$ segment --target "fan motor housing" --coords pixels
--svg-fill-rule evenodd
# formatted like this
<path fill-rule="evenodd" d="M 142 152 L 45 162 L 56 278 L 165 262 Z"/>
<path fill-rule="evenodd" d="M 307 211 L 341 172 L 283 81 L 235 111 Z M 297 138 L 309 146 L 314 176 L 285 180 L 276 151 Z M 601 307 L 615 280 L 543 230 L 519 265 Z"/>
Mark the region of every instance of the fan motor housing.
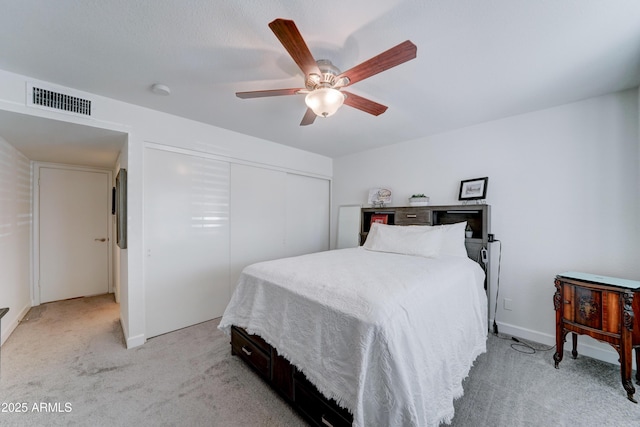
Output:
<path fill-rule="evenodd" d="M 305 82 L 306 89 L 313 90 L 322 87 L 334 87 L 344 79 L 348 81 L 346 77 L 339 79 L 336 77 L 342 73 L 330 60 L 322 59 L 316 61 L 317 65 L 321 72 L 321 75 L 313 73 L 308 75 Z M 340 86 L 344 86 L 346 82 L 339 85 Z"/>

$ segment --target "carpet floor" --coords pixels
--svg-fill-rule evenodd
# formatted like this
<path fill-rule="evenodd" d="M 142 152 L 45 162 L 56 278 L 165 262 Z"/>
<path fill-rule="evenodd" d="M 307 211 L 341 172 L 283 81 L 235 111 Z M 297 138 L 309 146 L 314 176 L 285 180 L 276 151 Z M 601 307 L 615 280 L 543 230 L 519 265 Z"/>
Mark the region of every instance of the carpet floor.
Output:
<path fill-rule="evenodd" d="M 0 426 L 53 426 L 57 425 L 126 426 L 306 426 L 305 422 L 276 394 L 236 357 L 230 355 L 229 338 L 216 329 L 217 319 L 151 339 L 141 347 L 126 351 L 119 321 L 119 306 L 113 302 L 112 294 L 45 304 L 32 309 L 2 347 L 0 369 Z M 456 427 L 501 426 L 640 426 L 640 406 L 627 400 L 621 384 L 618 367 L 582 356 L 574 360 L 566 353 L 559 370 L 553 369 L 552 350 L 527 354 L 516 351 L 511 347 L 513 341 L 491 335 L 488 340 L 488 352 L 479 357 L 464 384 L 465 395 L 455 402 L 456 414 L 451 425 Z"/>

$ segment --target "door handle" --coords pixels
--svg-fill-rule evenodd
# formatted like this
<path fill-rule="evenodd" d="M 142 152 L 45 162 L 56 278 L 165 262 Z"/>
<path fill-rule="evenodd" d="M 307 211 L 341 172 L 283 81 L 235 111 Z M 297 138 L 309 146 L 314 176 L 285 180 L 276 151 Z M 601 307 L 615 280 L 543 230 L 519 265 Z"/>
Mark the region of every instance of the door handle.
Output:
<path fill-rule="evenodd" d="M 104 238 L 95 238 L 94 241 L 104 242 L 108 239 Z"/>

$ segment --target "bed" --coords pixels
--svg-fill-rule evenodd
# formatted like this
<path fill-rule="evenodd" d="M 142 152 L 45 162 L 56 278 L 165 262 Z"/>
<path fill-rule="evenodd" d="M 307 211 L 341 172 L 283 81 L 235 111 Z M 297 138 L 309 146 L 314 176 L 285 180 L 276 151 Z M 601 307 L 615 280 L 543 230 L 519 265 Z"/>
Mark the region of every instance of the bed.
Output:
<path fill-rule="evenodd" d="M 437 227 L 409 227 L 374 225 L 363 247 L 329 251 L 254 264 L 244 269 L 230 302 L 218 327 L 232 337 L 233 352 L 258 361 L 253 366 L 279 391 L 311 421 L 320 425 L 389 426 L 436 426 L 443 422 L 450 422 L 454 414 L 453 400 L 463 395 L 462 383 L 477 356 L 486 351 L 487 307 L 483 268 L 465 255 L 464 246 L 464 227 L 464 223 Z M 318 409 L 307 401 L 317 395 L 324 400 Z"/>

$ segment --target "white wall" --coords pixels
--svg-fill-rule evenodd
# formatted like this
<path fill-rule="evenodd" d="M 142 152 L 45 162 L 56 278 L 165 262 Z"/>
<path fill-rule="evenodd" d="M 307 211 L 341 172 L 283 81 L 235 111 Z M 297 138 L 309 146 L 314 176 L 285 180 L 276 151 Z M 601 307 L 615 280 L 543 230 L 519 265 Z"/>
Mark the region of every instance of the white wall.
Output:
<path fill-rule="evenodd" d="M 1 332 L 2 344 L 31 307 L 31 296 L 30 292 L 31 274 L 30 252 L 32 219 L 31 190 L 31 168 L 29 160 L 15 149 L 6 141 L 0 137 L 0 308 L 9 307 L 9 311 L 1 321 Z"/>
<path fill-rule="evenodd" d="M 140 345 L 145 342 L 145 313 L 143 263 L 144 238 L 142 225 L 144 204 L 143 179 L 144 147 L 147 142 L 164 145 L 172 149 L 206 153 L 220 159 L 254 165 L 264 166 L 290 172 L 328 178 L 332 176 L 332 162 L 329 158 L 231 131 L 91 94 L 93 118 L 85 118 L 25 106 L 25 89 L 27 82 L 34 82 L 48 86 L 52 85 L 24 76 L 0 70 L 0 109 L 128 133 L 126 157 L 121 155 L 122 166 L 128 169 L 128 248 L 120 252 L 120 281 L 121 319 L 128 347 Z"/>
<path fill-rule="evenodd" d="M 492 205 L 492 231 L 503 245 L 498 318 L 499 331 L 549 344 L 554 344 L 555 320 L 552 300 L 555 274 L 573 270 L 640 280 L 640 248 L 639 141 L 638 91 L 635 89 L 512 117 L 334 160 L 333 231 L 339 205 L 366 203 L 370 187 L 389 186 L 394 192 L 394 204 L 404 205 L 407 197 L 417 192 L 430 196 L 432 204 L 456 204 L 460 180 L 489 176 L 487 202 Z M 591 346 L 585 350 L 594 356 L 616 362 L 617 356 L 610 348 L 586 337 L 578 341 Z M 503 297 L 513 300 L 513 311 L 502 310 Z M 494 260 L 498 246 L 493 244 Z"/>

